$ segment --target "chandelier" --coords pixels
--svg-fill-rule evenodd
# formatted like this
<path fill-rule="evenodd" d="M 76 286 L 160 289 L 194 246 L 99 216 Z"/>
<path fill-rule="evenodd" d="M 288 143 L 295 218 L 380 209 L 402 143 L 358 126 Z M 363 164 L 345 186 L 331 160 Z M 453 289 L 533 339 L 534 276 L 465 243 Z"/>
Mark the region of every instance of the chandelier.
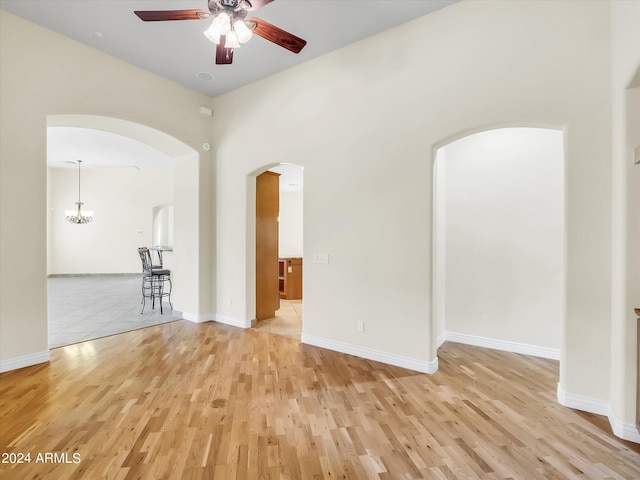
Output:
<path fill-rule="evenodd" d="M 93 213 L 92 211 L 82 211 L 81 206 L 82 208 L 83 203 L 80 198 L 80 169 L 82 160 L 78 160 L 78 201 L 74 203 L 78 208 L 75 210 L 66 210 L 65 213 L 67 221 L 73 224 L 85 224 L 91 222 Z"/>
<path fill-rule="evenodd" d="M 253 34 L 252 27 L 256 25 L 244 20 L 246 14 L 246 10 L 233 11 L 231 8 L 221 11 L 215 15 L 209 28 L 203 34 L 211 41 L 216 44 L 220 44 L 222 38 L 224 41 L 224 47 L 231 49 L 240 47 L 242 43 L 249 41 Z"/>

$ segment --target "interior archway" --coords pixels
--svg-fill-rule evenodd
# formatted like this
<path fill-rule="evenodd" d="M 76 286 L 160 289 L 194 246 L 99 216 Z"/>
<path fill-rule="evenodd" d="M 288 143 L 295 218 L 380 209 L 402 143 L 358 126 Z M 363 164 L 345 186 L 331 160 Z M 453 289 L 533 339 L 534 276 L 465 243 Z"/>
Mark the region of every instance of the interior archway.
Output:
<path fill-rule="evenodd" d="M 257 178 L 267 172 L 278 174 L 278 206 L 277 219 L 272 219 L 272 223 L 277 221 L 277 279 L 273 279 L 278 292 L 271 292 L 277 296 L 277 306 L 273 314 L 262 318 L 256 313 L 264 311 L 260 303 L 265 295 L 257 289 L 264 289 L 265 281 L 261 277 L 268 274 L 261 267 L 261 263 L 265 260 L 258 255 L 259 243 L 264 237 L 261 227 L 262 221 L 258 222 L 257 216 L 253 215 L 254 221 L 255 257 L 252 263 L 256 266 L 253 270 L 255 276 L 253 296 L 257 320 L 254 327 L 260 330 L 300 339 L 302 330 L 303 239 L 303 166 L 290 164 L 276 164 L 253 173 L 251 178 L 256 180 L 256 201 L 252 202 L 256 213 L 263 211 L 260 204 L 265 201 L 264 194 L 258 194 Z"/>
<path fill-rule="evenodd" d="M 433 276 L 434 334 L 438 346 L 447 340 L 550 358 L 559 359 L 562 343 L 564 304 L 564 153 L 562 130 L 558 129 L 511 127 L 483 131 L 460 137 L 439 147 L 434 164 L 434 268 Z"/>
<path fill-rule="evenodd" d="M 169 203 L 182 211 L 197 210 L 196 199 L 177 194 L 176 169 L 182 170 L 191 168 L 189 164 L 197 164 L 198 154 L 188 146 L 167 134 L 139 124 L 114 118 L 84 115 L 56 115 L 47 117 L 48 131 L 89 132 L 102 141 L 96 142 L 94 162 L 83 160 L 83 202 L 91 195 L 97 219 L 87 225 L 67 225 L 59 214 L 64 202 L 60 199 L 72 192 L 65 192 L 71 172 L 63 169 L 49 169 L 48 194 L 48 275 L 83 276 L 72 280 L 73 288 L 84 292 L 83 298 L 94 296 L 98 300 L 90 301 L 79 308 L 74 320 L 83 320 L 75 325 L 70 319 L 63 329 L 58 323 L 49 335 L 50 348 L 145 326 L 181 318 L 182 312 L 176 308 L 173 312 L 165 308 L 162 317 L 150 308 L 146 308 L 145 316 L 140 316 L 139 261 L 136 250 L 138 246 L 153 246 L 155 214 L 159 208 Z M 50 330 L 53 307 L 56 318 L 64 318 L 65 309 L 73 308 L 71 296 L 59 302 L 49 302 Z M 182 270 L 184 253 L 180 250 L 163 257 L 173 272 Z M 179 296 L 191 278 L 176 282 L 173 274 L 175 288 L 172 294 L 173 304 L 184 309 L 185 303 Z M 100 159 L 99 148 L 107 149 L 105 142 L 120 141 L 111 153 L 118 159 Z M 126 163 L 131 160 L 126 154 L 118 155 L 117 149 L 133 148 L 138 158 L 133 166 Z M 176 243 L 188 243 L 193 241 L 184 237 L 180 229 L 176 229 Z M 144 166 L 145 160 L 148 164 L 153 160 L 165 163 L 164 170 L 152 165 Z M 109 304 L 106 292 L 110 292 L 114 300 Z M 94 288 L 106 289 L 102 297 Z M 197 224 L 190 227 L 197 229 Z"/>

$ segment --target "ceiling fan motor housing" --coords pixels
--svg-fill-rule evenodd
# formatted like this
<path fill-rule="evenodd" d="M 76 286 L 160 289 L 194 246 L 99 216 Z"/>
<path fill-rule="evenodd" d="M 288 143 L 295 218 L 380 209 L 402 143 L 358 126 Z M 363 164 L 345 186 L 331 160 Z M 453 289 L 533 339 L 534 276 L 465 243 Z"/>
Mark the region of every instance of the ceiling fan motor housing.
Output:
<path fill-rule="evenodd" d="M 212 15 L 215 15 L 222 12 L 229 14 L 231 18 L 240 19 L 244 19 L 247 15 L 248 11 L 247 8 L 251 8 L 251 3 L 246 0 L 209 0 L 208 7 Z"/>
<path fill-rule="evenodd" d="M 247 0 L 209 0 L 208 3 L 209 10 L 213 13 L 222 10 L 246 10 L 252 7 L 252 4 Z"/>

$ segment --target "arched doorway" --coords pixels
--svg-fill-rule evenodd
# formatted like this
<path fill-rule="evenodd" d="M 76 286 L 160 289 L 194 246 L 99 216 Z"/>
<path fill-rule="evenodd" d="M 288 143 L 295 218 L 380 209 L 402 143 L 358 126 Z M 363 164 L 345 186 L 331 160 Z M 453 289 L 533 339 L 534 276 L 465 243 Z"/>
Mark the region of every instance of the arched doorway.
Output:
<path fill-rule="evenodd" d="M 72 175 L 68 169 L 48 168 L 47 273 L 56 277 L 49 280 L 49 344 L 52 348 L 182 318 L 181 310 L 167 311 L 162 315 L 151 309 L 145 309 L 145 315 L 140 315 L 139 260 L 136 249 L 141 246 L 153 246 L 157 236 L 154 231 L 158 210 L 174 204 L 176 159 L 197 159 L 197 152 L 168 135 L 140 124 L 112 118 L 82 115 L 48 116 L 48 129 L 52 140 L 61 135 L 77 139 L 89 139 L 86 149 L 64 151 L 91 157 L 83 161 L 83 201 L 95 211 L 94 221 L 86 225 L 68 225 L 61 214 L 71 192 L 65 187 Z M 181 210 L 193 209 L 192 199 L 181 197 L 176 199 Z M 50 167 L 60 162 L 51 141 L 48 155 Z M 165 255 L 172 268 L 182 269 L 180 258 L 169 258 Z M 178 292 L 183 286 L 179 281 L 176 285 Z M 82 142 L 74 141 L 74 148 Z M 109 158 L 102 157 L 108 150 Z"/>
<path fill-rule="evenodd" d="M 562 339 L 564 303 L 564 152 L 562 130 L 541 128 L 502 128 L 469 135 L 448 143 L 439 148 L 434 166 L 434 322 L 439 345 L 446 340 L 550 358 L 559 359 Z"/>
<path fill-rule="evenodd" d="M 256 221 L 255 225 L 256 263 L 256 329 L 290 337 L 300 339 L 302 330 L 303 239 L 303 167 L 291 164 L 281 164 L 270 168 L 256 177 Z"/>

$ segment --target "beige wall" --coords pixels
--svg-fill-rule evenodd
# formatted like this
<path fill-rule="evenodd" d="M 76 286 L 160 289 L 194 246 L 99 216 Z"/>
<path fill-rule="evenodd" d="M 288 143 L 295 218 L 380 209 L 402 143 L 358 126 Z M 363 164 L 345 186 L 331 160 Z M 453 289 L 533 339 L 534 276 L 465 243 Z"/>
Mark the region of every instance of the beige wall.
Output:
<path fill-rule="evenodd" d="M 173 137 L 182 148 L 164 151 L 173 156 L 180 154 L 190 156 L 189 168 L 207 172 L 201 184 L 191 185 L 190 206 L 183 206 L 181 252 L 175 251 L 176 268 L 175 303 L 177 309 L 197 315 L 215 311 L 215 302 L 212 297 L 213 279 L 211 250 L 215 249 L 212 233 L 213 209 L 210 191 L 202 189 L 213 182 L 209 152 L 200 149 L 203 142 L 210 142 L 210 118 L 199 114 L 199 106 L 210 104 L 208 98 L 0 10 L 0 103 L 0 264 L 0 361 L 3 369 L 18 365 L 22 359 L 47 359 L 46 236 L 47 175 L 46 170 L 46 130 L 48 117 L 66 114 L 78 114 L 127 120 L 126 127 L 121 133 L 139 137 L 154 131 L 158 136 Z M 188 273 L 195 266 L 207 273 L 195 278 Z M 151 128 L 136 128 L 137 123 Z M 188 252 L 189 258 L 179 261 Z"/>
<path fill-rule="evenodd" d="M 609 396 L 610 312 L 610 198 L 609 23 L 609 6 L 602 2 L 463 2 L 216 99 L 217 120 L 218 212 L 218 276 L 218 297 L 233 298 L 232 306 L 220 305 L 221 313 L 245 319 L 252 319 L 252 268 L 244 262 L 251 259 L 251 194 L 247 176 L 270 162 L 296 162 L 305 166 L 304 247 L 305 256 L 304 333 L 306 340 L 373 353 L 379 352 L 429 369 L 437 355 L 430 326 L 431 304 L 432 165 L 435 148 L 459 136 L 495 126 L 542 125 L 566 130 L 566 316 L 561 385 L 579 394 L 605 399 Z M 329 253 L 329 265 L 313 264 L 316 253 Z M 365 333 L 356 332 L 357 320 L 365 322 Z"/>
<path fill-rule="evenodd" d="M 618 436 L 625 437 L 637 432 L 633 426 L 636 414 L 636 392 L 637 320 L 632 308 L 640 306 L 640 216 L 638 208 L 640 204 L 640 165 L 633 163 L 633 149 L 640 145 L 640 28 L 640 3 L 635 1 L 615 1 L 612 10 L 612 112 L 613 154 L 612 158 L 613 172 L 613 206 L 612 213 L 613 225 L 612 248 L 613 269 L 612 288 L 612 317 L 611 408 L 610 417 L 614 418 L 614 431 Z"/>
<path fill-rule="evenodd" d="M 233 300 L 220 305 L 219 313 L 248 322 L 254 316 L 253 219 L 252 176 L 260 169 L 277 162 L 294 162 L 305 166 L 304 244 L 305 262 L 303 341 L 425 370 L 435 367 L 437 328 L 432 329 L 432 165 L 435 149 L 469 133 L 505 126 L 537 126 L 562 129 L 565 149 L 564 300 L 559 393 L 565 403 L 605 411 L 611 398 L 612 303 L 611 224 L 611 5 L 607 2 L 482 1 L 457 4 L 216 99 L 215 125 L 217 156 L 218 240 L 218 297 Z M 317 253 L 329 253 L 329 265 L 313 264 Z M 365 332 L 356 332 L 356 321 L 365 321 Z M 625 372 L 632 368 L 627 357 L 623 363 Z"/>

